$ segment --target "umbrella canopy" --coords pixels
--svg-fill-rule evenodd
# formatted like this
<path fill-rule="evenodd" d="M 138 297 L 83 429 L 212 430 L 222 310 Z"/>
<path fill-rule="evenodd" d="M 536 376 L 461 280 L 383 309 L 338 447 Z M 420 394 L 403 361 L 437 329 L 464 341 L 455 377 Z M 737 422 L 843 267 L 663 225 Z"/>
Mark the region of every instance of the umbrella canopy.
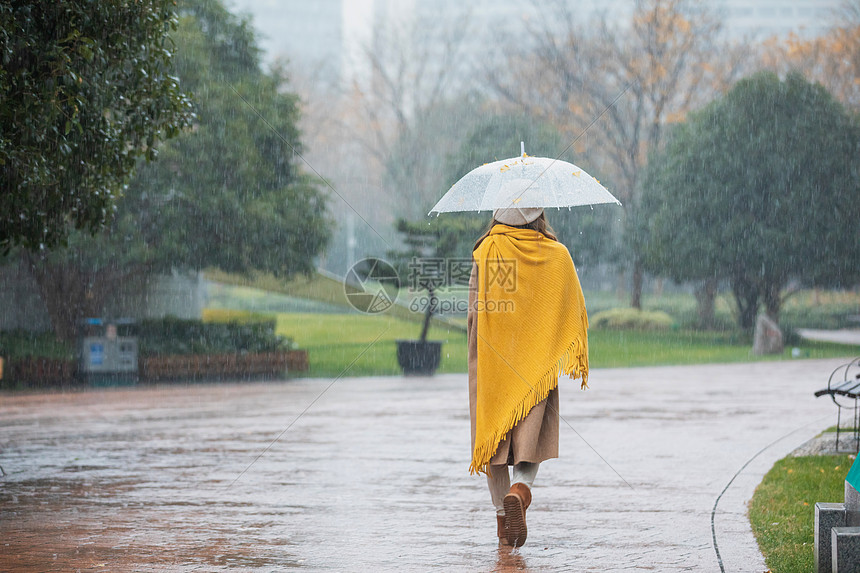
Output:
<path fill-rule="evenodd" d="M 530 157 L 523 152 L 521 156 L 483 165 L 471 171 L 456 182 L 431 210 L 429 214 L 447 212 L 470 211 L 482 211 L 509 208 L 544 207 L 566 207 L 609 203 L 622 204 L 594 178 L 580 168 L 570 163 L 552 158 Z"/>

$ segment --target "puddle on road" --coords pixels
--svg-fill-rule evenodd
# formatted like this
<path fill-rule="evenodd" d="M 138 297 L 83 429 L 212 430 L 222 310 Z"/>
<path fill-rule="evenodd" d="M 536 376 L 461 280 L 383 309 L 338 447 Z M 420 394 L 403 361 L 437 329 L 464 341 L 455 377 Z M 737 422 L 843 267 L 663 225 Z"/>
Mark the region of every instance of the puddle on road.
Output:
<path fill-rule="evenodd" d="M 218 570 L 278 570 L 300 566 L 300 561 L 289 553 L 290 542 L 277 522 L 255 520 L 246 523 L 244 514 L 252 511 L 254 502 L 223 499 L 183 500 L 175 484 L 160 483 L 160 491 L 143 500 L 135 499 L 143 493 L 142 486 L 152 485 L 139 481 L 98 479 L 98 472 L 106 468 L 99 466 L 67 466 L 60 477 L 3 481 L 0 490 L 0 539 L 4 539 L 3 570 L 129 570 L 145 564 L 148 571 Z M 243 543 L 235 543 L 235 532 L 242 530 Z"/>

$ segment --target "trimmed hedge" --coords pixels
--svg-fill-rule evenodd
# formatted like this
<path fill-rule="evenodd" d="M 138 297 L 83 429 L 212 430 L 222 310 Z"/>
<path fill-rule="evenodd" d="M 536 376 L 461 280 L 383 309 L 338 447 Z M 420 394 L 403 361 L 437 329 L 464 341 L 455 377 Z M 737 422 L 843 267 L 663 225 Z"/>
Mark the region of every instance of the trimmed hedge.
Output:
<path fill-rule="evenodd" d="M 589 318 L 589 324 L 591 328 L 600 329 L 618 329 L 651 331 L 660 330 L 670 330 L 674 325 L 674 319 L 668 314 L 661 311 L 643 311 L 631 308 L 616 308 L 599 312 Z"/>
<path fill-rule="evenodd" d="M 73 344 L 66 343 L 58 339 L 52 333 L 37 333 L 21 330 L 14 330 L 10 331 L 0 331 L 0 355 L 8 360 L 20 358 L 41 358 L 57 360 L 74 360 L 76 356 L 76 350 Z"/>
<path fill-rule="evenodd" d="M 162 319 L 151 319 L 142 321 L 135 326 L 120 325 L 117 332 L 121 336 L 139 336 L 140 355 L 257 353 L 276 352 L 295 349 L 295 345 L 292 340 L 275 333 L 276 319 L 267 317 L 246 317 L 230 317 L 229 322 L 203 322 L 199 320 L 187 320 L 170 317 Z M 49 333 L 35 333 L 19 330 L 0 332 L 0 355 L 8 360 L 28 358 L 43 358 L 61 360 L 77 360 L 77 349 L 73 343 L 65 343 Z"/>
<path fill-rule="evenodd" d="M 162 319 L 140 321 L 136 329 L 139 340 L 139 351 L 142 356 L 249 353 L 260 353 L 286 351 L 296 348 L 293 341 L 275 333 L 276 319 L 268 319 L 252 321 L 206 322 L 169 317 Z"/>

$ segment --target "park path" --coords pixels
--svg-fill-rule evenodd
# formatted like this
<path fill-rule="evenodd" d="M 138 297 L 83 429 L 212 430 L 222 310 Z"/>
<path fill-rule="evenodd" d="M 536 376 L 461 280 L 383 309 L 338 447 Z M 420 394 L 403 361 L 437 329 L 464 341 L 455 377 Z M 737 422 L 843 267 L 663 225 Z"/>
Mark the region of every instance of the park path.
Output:
<path fill-rule="evenodd" d="M 50 394 L 0 395 L 0 463 L 6 474 L 0 481 L 0 570 L 5 571 L 430 571 L 720 571 L 712 541 L 711 512 L 717 497 L 741 467 L 770 443 L 738 476 L 719 501 L 715 520 L 717 541 L 726 572 L 762 572 L 766 570 L 748 526 L 745 503 L 772 463 L 836 420 L 832 402 L 812 396 L 842 359 L 676 367 L 592 370 L 589 392 L 563 378 L 561 396 L 561 458 L 542 464 L 534 489 L 527 544 L 518 552 L 497 548 L 494 517 L 483 477 L 469 477 L 467 384 L 465 374 L 426 378 L 382 377 L 299 380 L 285 382 L 166 386 Z"/>
<path fill-rule="evenodd" d="M 812 329 L 797 329 L 797 333 L 804 338 L 810 340 L 852 345 L 860 345 L 860 329 L 853 329 L 847 328 L 845 329 L 832 330 Z"/>

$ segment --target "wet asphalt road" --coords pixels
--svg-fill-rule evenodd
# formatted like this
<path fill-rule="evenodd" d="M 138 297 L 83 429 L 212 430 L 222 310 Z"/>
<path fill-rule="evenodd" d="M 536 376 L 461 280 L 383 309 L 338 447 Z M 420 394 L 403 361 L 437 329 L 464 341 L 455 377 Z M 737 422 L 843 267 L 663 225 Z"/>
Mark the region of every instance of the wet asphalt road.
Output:
<path fill-rule="evenodd" d="M 593 370 L 587 393 L 565 378 L 561 382 L 561 458 L 542 465 L 534 487 L 527 544 L 518 552 L 497 548 L 494 514 L 483 477 L 469 477 L 469 424 L 465 374 L 412 379 L 401 377 L 168 386 L 46 394 L 0 395 L 0 464 L 7 475 L 0 479 L 0 571 L 495 571 L 720 571 L 709 523 L 716 498 L 746 461 L 772 442 L 737 478 L 721 498 L 715 518 L 717 541 L 726 571 L 762 572 L 766 570 L 746 521 L 746 500 L 773 462 L 836 420 L 832 402 L 812 396 L 842 359 L 712 366 Z"/>

